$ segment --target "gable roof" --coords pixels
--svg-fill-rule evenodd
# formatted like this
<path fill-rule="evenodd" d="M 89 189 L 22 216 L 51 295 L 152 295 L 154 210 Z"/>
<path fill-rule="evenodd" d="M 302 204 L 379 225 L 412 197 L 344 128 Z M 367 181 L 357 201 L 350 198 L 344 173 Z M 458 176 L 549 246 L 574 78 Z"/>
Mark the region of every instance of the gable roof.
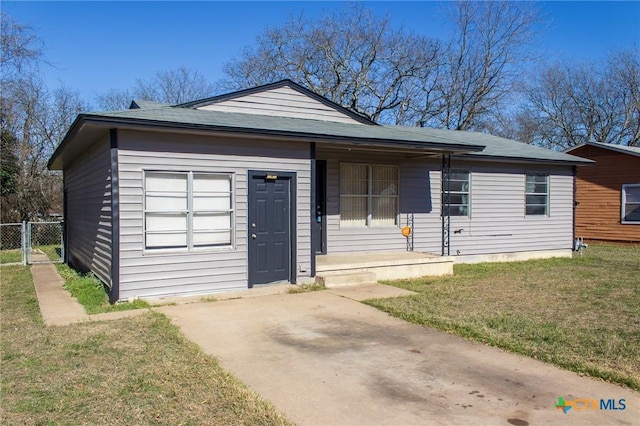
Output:
<path fill-rule="evenodd" d="M 459 142 L 431 135 L 422 135 L 407 131 L 401 128 L 332 122 L 297 118 L 200 110 L 168 107 L 153 108 L 79 114 L 63 140 L 53 154 L 48 164 L 49 168 L 58 169 L 62 168 L 62 155 L 66 148 L 76 138 L 79 133 L 102 130 L 106 133 L 109 128 L 190 130 L 195 131 L 207 131 L 220 133 L 278 137 L 283 140 L 292 139 L 367 146 L 412 148 L 422 151 L 451 154 L 483 150 L 484 146 L 465 141 Z"/>
<path fill-rule="evenodd" d="M 369 119 L 332 101 L 288 79 L 284 79 L 276 82 L 212 97 L 198 100 L 181 104 L 174 106 L 177 108 L 187 108 L 192 109 L 199 108 L 213 104 L 226 101 L 237 98 L 284 87 L 288 87 L 298 92 L 323 104 L 328 107 L 337 111 L 363 124 L 374 125 L 378 124 Z"/>
<path fill-rule="evenodd" d="M 129 110 L 86 113 L 78 116 L 49 160 L 48 167 L 52 169 L 61 169 L 83 151 L 86 141 L 93 141 L 107 134 L 110 128 L 152 130 L 192 131 L 221 134 L 251 135 L 255 137 L 276 137 L 281 140 L 306 141 L 391 149 L 402 148 L 436 155 L 449 154 L 463 157 L 491 159 L 495 161 L 550 163 L 569 165 L 592 163 L 590 160 L 481 133 L 400 126 L 384 126 L 375 124 L 288 80 L 278 82 L 224 95 L 175 106 L 147 101 L 133 101 Z M 288 86 L 333 108 L 342 109 L 351 116 L 358 117 L 360 121 L 351 123 L 316 119 L 195 109 L 197 106 L 284 86 Z"/>
<path fill-rule="evenodd" d="M 564 151 L 567 153 L 572 152 L 580 148 L 587 146 L 593 146 L 617 152 L 636 156 L 640 157 L 640 147 L 635 147 L 596 142 L 587 142 L 570 148 Z"/>

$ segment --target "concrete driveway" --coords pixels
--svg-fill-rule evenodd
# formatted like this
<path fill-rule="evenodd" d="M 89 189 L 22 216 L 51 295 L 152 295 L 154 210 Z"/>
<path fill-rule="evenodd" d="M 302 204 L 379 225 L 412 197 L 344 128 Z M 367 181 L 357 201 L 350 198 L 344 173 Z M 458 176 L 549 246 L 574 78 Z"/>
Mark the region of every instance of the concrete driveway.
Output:
<path fill-rule="evenodd" d="M 155 308 L 170 317 L 186 336 L 201 346 L 205 352 L 218 358 L 222 366 L 270 401 L 297 425 L 514 424 L 640 424 L 640 394 L 618 386 L 594 380 L 529 359 L 399 320 L 355 300 L 375 294 L 370 290 L 334 289 L 325 291 L 300 294 L 285 294 Z M 571 410 L 566 414 L 554 407 L 561 395 L 566 401 L 578 398 L 626 400 L 626 411 Z"/>

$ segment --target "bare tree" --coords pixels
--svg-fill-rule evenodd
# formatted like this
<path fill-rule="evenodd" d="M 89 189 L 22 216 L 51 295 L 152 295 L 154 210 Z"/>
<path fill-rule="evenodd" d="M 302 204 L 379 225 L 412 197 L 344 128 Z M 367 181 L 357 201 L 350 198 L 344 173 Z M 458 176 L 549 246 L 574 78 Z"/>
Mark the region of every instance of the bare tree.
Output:
<path fill-rule="evenodd" d="M 3 12 L 0 12 L 0 61 L 1 77 L 3 85 L 6 81 L 17 80 L 21 74 L 29 74 L 34 72 L 34 70 L 43 59 L 42 41 L 37 38 L 30 27 L 19 24 L 10 16 Z"/>
<path fill-rule="evenodd" d="M 62 196 L 61 177 L 59 173 L 49 172 L 46 168 L 47 160 L 64 135 L 71 122 L 80 111 L 89 108 L 80 99 L 78 94 L 65 87 L 52 91 L 43 85 L 39 72 L 39 66 L 44 60 L 40 49 L 41 43 L 29 28 L 16 23 L 4 13 L 2 19 L 3 30 L 0 36 L 2 50 L 2 107 L 0 111 L 0 123 L 2 127 L 3 151 L 2 156 L 10 156 L 15 167 L 11 169 L 11 187 L 9 191 L 2 190 L 2 220 L 27 220 L 48 215 L 51 211 L 62 212 Z"/>
<path fill-rule="evenodd" d="M 541 21 L 540 14 L 533 3 L 523 2 L 465 2 L 454 2 L 447 17 L 454 27 L 454 35 L 443 52 L 442 64 L 435 87 L 430 91 L 430 102 L 424 105 L 417 105 L 415 112 L 417 116 L 419 125 L 460 130 L 477 129 L 481 130 L 486 127 L 483 123 L 494 119 L 512 97 L 515 88 L 522 76 L 522 70 L 528 62 L 535 58 L 535 50 L 532 42 L 535 38 L 535 26 Z"/>
<path fill-rule="evenodd" d="M 528 127 L 528 142 L 556 149 L 563 149 L 590 141 L 636 146 L 640 145 L 640 55 L 637 48 L 613 53 L 606 60 L 599 64 L 588 63 L 580 64 L 560 63 L 546 66 L 533 81 L 528 90 L 527 103 L 518 115 L 518 124 L 521 133 L 525 133 L 522 129 L 523 124 Z"/>
<path fill-rule="evenodd" d="M 423 95 L 419 88 L 433 81 L 438 68 L 439 42 L 392 28 L 388 17 L 380 18 L 374 16 L 360 4 L 355 4 L 346 9 L 312 20 L 306 18 L 302 15 L 290 18 L 286 24 L 278 28 L 269 28 L 257 38 L 255 47 L 245 49 L 239 58 L 226 64 L 224 70 L 228 77 L 225 83 L 227 88 L 240 89 L 288 78 L 305 85 L 313 91 L 376 122 L 400 123 L 410 119 L 406 114 L 413 96 Z"/>
<path fill-rule="evenodd" d="M 99 109 L 107 111 L 120 110 L 127 109 L 136 97 L 130 90 L 111 89 L 107 92 L 96 97 L 97 104 Z"/>
<path fill-rule="evenodd" d="M 180 67 L 172 70 L 156 72 L 150 79 L 137 79 L 133 88 L 129 90 L 121 90 L 113 89 L 106 93 L 97 97 L 98 106 L 102 109 L 108 110 L 127 109 L 133 99 L 137 99 L 172 104 L 179 104 L 212 96 L 215 91 L 215 86 L 207 80 L 205 76 L 197 71 L 184 67 Z"/>
<path fill-rule="evenodd" d="M 45 87 L 36 75 L 30 79 L 22 78 L 20 88 L 11 92 L 12 116 L 6 117 L 4 130 L 16 138 L 15 149 L 19 170 L 15 178 L 15 190 L 3 199 L 3 216 L 12 215 L 14 220 L 30 220 L 34 218 L 47 216 L 51 212 L 62 213 L 62 183 L 60 173 L 48 171 L 46 165 L 55 148 L 64 136 L 69 126 L 78 113 L 88 109 L 77 93 L 66 87 L 61 87 L 52 91 Z"/>

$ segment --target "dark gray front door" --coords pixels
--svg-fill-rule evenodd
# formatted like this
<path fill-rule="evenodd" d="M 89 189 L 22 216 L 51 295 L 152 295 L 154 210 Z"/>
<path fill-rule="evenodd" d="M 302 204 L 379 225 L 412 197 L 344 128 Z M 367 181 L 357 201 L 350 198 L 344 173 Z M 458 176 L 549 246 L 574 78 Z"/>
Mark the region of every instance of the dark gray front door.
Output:
<path fill-rule="evenodd" d="M 292 269 L 292 185 L 293 175 L 274 172 L 250 172 L 249 177 L 248 222 L 248 234 L 249 238 L 248 259 L 249 286 L 280 281 L 292 281 L 291 273 Z"/>

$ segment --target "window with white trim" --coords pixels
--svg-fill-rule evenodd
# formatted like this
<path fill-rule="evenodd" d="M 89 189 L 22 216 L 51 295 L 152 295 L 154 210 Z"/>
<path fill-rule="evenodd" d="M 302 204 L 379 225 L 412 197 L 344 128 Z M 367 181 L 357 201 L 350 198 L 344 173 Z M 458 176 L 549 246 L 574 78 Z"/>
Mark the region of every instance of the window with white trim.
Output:
<path fill-rule="evenodd" d="M 146 249 L 186 249 L 190 250 L 202 248 L 231 246 L 233 238 L 233 207 L 232 174 L 189 172 L 171 172 L 145 171 L 144 217 L 145 224 L 144 236 Z"/>
<path fill-rule="evenodd" d="M 470 216 L 470 175 L 469 171 L 461 170 L 450 170 L 449 187 L 449 200 L 450 204 L 449 213 L 450 216 Z M 443 206 L 444 213 L 446 214 L 446 207 Z"/>
<path fill-rule="evenodd" d="M 622 223 L 633 224 L 640 224 L 640 184 L 626 184 L 622 186 L 622 204 L 621 219 Z"/>
<path fill-rule="evenodd" d="M 398 226 L 398 179 L 399 173 L 398 166 L 355 164 L 341 163 L 340 168 L 340 227 L 373 227 Z"/>
<path fill-rule="evenodd" d="M 525 192 L 525 215 L 549 215 L 549 175 L 538 173 L 526 173 Z"/>

